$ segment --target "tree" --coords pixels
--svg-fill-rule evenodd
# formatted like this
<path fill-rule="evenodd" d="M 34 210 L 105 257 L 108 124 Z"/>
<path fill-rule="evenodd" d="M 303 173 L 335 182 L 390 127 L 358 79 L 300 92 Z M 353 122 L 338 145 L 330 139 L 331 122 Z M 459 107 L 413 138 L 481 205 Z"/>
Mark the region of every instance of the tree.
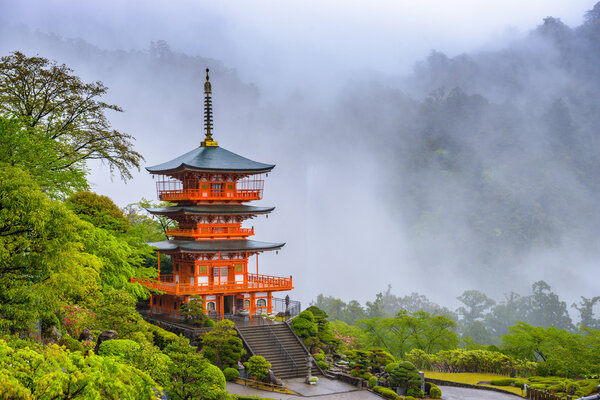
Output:
<path fill-rule="evenodd" d="M 249 358 L 248 362 L 244 363 L 248 374 L 252 376 L 256 377 L 257 380 L 263 380 L 268 374 L 268 372 L 271 367 L 271 365 L 264 357 L 255 355 Z"/>
<path fill-rule="evenodd" d="M 462 317 L 462 321 L 466 324 L 470 324 L 477 320 L 483 319 L 485 311 L 495 305 L 495 301 L 486 296 L 485 294 L 476 290 L 467 290 L 460 296 L 456 298 L 466 306 L 464 307 L 459 307 L 458 312 Z"/>
<path fill-rule="evenodd" d="M 600 300 L 600 296 L 592 297 L 594 298 L 589 299 L 581 295 L 581 301 L 579 306 L 575 303 L 571 306 L 575 308 L 580 312 L 580 321 L 578 325 L 594 329 L 600 329 L 600 320 L 593 317 L 593 308 Z"/>
<path fill-rule="evenodd" d="M 60 152 L 54 169 L 58 171 L 72 171 L 79 173 L 87 160 L 97 159 L 106 162 L 112 171 L 118 170 L 123 179 L 131 179 L 130 167 L 138 168 L 143 157 L 132 149 L 132 136 L 113 129 L 104 113 L 108 111 L 122 112 L 118 106 L 105 103 L 101 99 L 108 90 L 101 82 L 85 83 L 78 77 L 73 74 L 73 70 L 66 66 L 39 56 L 29 57 L 17 51 L 0 58 L 0 114 L 11 117 L 22 117 L 30 128 L 37 128 L 27 131 L 32 136 L 56 141 L 55 150 Z"/>
<path fill-rule="evenodd" d="M 55 198 L 70 194 L 74 191 L 86 189 L 88 185 L 85 177 L 86 173 L 84 165 L 74 165 L 68 169 L 61 169 L 57 168 L 61 163 L 60 159 L 61 155 L 56 142 L 37 128 L 28 127 L 25 118 L 7 118 L 0 115 L 0 165 L 19 167 L 29 172 L 44 193 Z"/>
<path fill-rule="evenodd" d="M 389 380 L 392 385 L 408 388 L 411 384 L 415 382 L 420 381 L 420 376 L 416 367 L 411 362 L 407 361 L 401 361 L 398 365 L 390 374 Z"/>
<path fill-rule="evenodd" d="M 181 313 L 186 319 L 186 320 L 195 325 L 203 325 L 207 318 L 204 304 L 204 300 L 198 296 L 191 296 L 181 307 Z"/>
<path fill-rule="evenodd" d="M 165 348 L 164 353 L 168 355 L 173 362 L 170 366 L 169 371 L 171 379 L 164 387 L 170 399 L 179 400 L 205 399 L 212 400 L 224 400 L 229 397 L 225 389 L 226 382 L 223 373 L 215 366 L 211 365 L 209 361 L 201 355 L 196 353 L 195 349 L 189 345 L 189 340 L 181 338 Z"/>
<path fill-rule="evenodd" d="M 545 281 L 537 281 L 532 286 L 533 295 L 529 296 L 530 308 L 527 317 L 527 322 L 533 325 L 546 327 L 553 326 L 559 329 L 573 329 L 572 322 L 567 310 L 567 306 L 564 301 L 560 301 L 558 295 L 552 292 L 550 287 Z"/>
<path fill-rule="evenodd" d="M 223 320 L 216 323 L 213 329 L 202 336 L 202 354 L 215 365 L 222 369 L 236 366 L 238 362 L 245 353 L 242 341 L 238 336 L 233 322 L 229 320 Z"/>

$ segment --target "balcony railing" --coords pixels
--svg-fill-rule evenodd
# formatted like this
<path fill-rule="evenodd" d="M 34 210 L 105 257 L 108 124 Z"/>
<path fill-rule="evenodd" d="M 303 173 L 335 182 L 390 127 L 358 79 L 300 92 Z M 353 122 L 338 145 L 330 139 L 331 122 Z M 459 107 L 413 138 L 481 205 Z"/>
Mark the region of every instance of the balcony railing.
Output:
<path fill-rule="evenodd" d="M 254 235 L 254 228 L 242 228 L 238 226 L 230 226 L 226 224 L 222 224 L 223 226 L 218 225 L 207 227 L 202 227 L 194 229 L 167 229 L 165 233 L 169 236 L 182 237 L 189 237 L 209 239 L 220 239 L 234 237 L 246 237 Z"/>
<path fill-rule="evenodd" d="M 227 201 L 243 202 L 261 199 L 264 186 L 264 180 L 257 176 L 243 178 L 236 181 L 216 180 L 203 180 L 194 175 L 180 179 L 170 178 L 164 179 L 157 182 L 157 190 L 158 198 L 162 201 L 181 201 L 185 200 L 198 201 Z"/>
<path fill-rule="evenodd" d="M 132 283 L 139 283 L 146 287 L 164 292 L 173 295 L 192 295 L 229 294 L 245 292 L 280 291 L 293 289 L 292 278 L 279 277 L 264 275 L 248 274 L 248 278 L 247 282 L 226 282 L 220 283 L 216 282 L 210 283 L 178 283 L 174 281 L 172 276 L 161 277 L 160 281 L 152 279 L 132 278 Z"/>

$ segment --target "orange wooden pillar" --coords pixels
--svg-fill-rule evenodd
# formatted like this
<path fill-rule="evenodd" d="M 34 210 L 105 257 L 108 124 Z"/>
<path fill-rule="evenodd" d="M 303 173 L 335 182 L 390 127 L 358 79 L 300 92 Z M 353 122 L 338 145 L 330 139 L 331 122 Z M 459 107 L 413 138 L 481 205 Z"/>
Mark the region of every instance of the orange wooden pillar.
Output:
<path fill-rule="evenodd" d="M 151 294 L 150 297 L 150 316 L 153 316 L 153 294 Z"/>
<path fill-rule="evenodd" d="M 272 312 L 272 292 L 267 292 L 267 311 L 270 315 Z"/>
<path fill-rule="evenodd" d="M 218 296 L 219 308 L 219 314 L 220 314 L 222 318 L 220 319 L 224 319 L 224 295 L 216 295 Z"/>
<path fill-rule="evenodd" d="M 256 312 L 255 303 L 255 293 L 253 292 L 251 293 L 250 294 L 250 320 Z"/>

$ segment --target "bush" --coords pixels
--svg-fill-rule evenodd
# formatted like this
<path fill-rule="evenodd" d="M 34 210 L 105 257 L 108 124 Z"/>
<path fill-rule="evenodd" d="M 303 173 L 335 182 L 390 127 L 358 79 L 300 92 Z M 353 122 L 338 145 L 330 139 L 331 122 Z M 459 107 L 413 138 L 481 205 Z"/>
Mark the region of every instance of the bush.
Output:
<path fill-rule="evenodd" d="M 385 367 L 385 372 L 389 374 L 390 373 L 399 365 L 399 362 L 394 362 L 387 364 Z"/>
<path fill-rule="evenodd" d="M 494 386 L 508 386 L 512 384 L 515 380 L 516 379 L 510 378 L 501 378 L 497 379 L 494 379 L 490 380 L 490 384 Z"/>
<path fill-rule="evenodd" d="M 412 396 L 408 396 L 404 397 L 404 400 L 414 400 L 416 399 Z"/>
<path fill-rule="evenodd" d="M 327 362 L 321 361 L 317 361 L 318 366 L 323 370 L 328 370 L 329 368 L 329 364 L 325 363 Z"/>
<path fill-rule="evenodd" d="M 391 389 L 379 386 L 374 386 L 373 389 L 374 392 L 381 394 L 384 398 L 388 399 L 397 400 L 402 398 L 395 392 Z"/>
<path fill-rule="evenodd" d="M 299 337 L 306 338 L 316 336 L 318 332 L 318 327 L 315 321 L 313 314 L 309 311 L 305 310 L 300 313 L 292 320 L 291 327 Z"/>
<path fill-rule="evenodd" d="M 325 355 L 323 351 L 321 349 L 318 353 L 314 354 L 313 353 L 313 358 L 317 361 L 323 361 L 325 359 Z"/>
<path fill-rule="evenodd" d="M 418 398 L 424 398 L 424 391 L 419 388 L 412 387 L 407 390 L 407 396 L 412 396 Z"/>
<path fill-rule="evenodd" d="M 135 353 L 140 350 L 139 344 L 131 340 L 125 339 L 112 339 L 101 343 L 98 350 L 98 354 L 102 356 L 114 356 L 122 358 L 131 359 Z"/>
<path fill-rule="evenodd" d="M 372 387 L 376 386 L 377 382 L 377 377 L 373 376 L 369 378 L 369 388 L 374 388 Z"/>
<path fill-rule="evenodd" d="M 165 330 L 155 325 L 147 323 L 146 327 L 147 325 L 148 330 L 152 333 L 153 343 L 162 350 L 169 345 L 178 341 L 179 337 L 175 334 L 171 332 Z"/>
<path fill-rule="evenodd" d="M 248 362 L 244 363 L 248 374 L 255 377 L 259 380 L 264 379 L 268 375 L 268 371 L 271 367 L 271 365 L 264 357 L 260 356 L 253 356 L 249 358 Z"/>
<path fill-rule="evenodd" d="M 84 352 L 84 347 L 82 343 L 75 339 L 70 336 L 70 335 L 67 334 L 63 336 L 61 340 L 61 344 L 65 346 L 68 350 L 72 352 L 77 351 Z"/>
<path fill-rule="evenodd" d="M 228 367 L 223 370 L 223 373 L 225 377 L 226 381 L 233 381 L 239 377 L 240 375 L 239 371 L 237 369 Z"/>
<path fill-rule="evenodd" d="M 520 388 L 520 389 L 524 389 L 525 381 L 520 379 L 515 379 L 513 383 L 514 386 Z"/>
<path fill-rule="evenodd" d="M 432 386 L 430 389 L 429 393 L 429 397 L 433 399 L 441 399 L 442 394 L 441 389 L 440 390 L 438 386 L 434 387 Z"/>
<path fill-rule="evenodd" d="M 205 320 L 204 325 L 206 327 L 212 327 L 216 324 L 215 323 L 212 319 L 209 318 Z"/>

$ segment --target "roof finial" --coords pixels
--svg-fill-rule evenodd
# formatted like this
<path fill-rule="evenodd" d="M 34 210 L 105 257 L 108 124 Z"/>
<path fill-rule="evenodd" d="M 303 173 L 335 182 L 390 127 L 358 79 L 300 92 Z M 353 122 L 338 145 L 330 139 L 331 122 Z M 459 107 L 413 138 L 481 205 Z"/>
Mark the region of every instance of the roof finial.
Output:
<path fill-rule="evenodd" d="M 212 118 L 212 111 L 211 88 L 211 84 L 209 80 L 209 70 L 207 67 L 206 72 L 206 81 L 204 85 L 205 96 L 204 107 L 204 124 L 206 133 L 205 136 L 205 140 L 201 144 L 202 147 L 211 146 L 218 146 L 218 142 L 213 141 L 212 134 L 213 123 Z"/>

